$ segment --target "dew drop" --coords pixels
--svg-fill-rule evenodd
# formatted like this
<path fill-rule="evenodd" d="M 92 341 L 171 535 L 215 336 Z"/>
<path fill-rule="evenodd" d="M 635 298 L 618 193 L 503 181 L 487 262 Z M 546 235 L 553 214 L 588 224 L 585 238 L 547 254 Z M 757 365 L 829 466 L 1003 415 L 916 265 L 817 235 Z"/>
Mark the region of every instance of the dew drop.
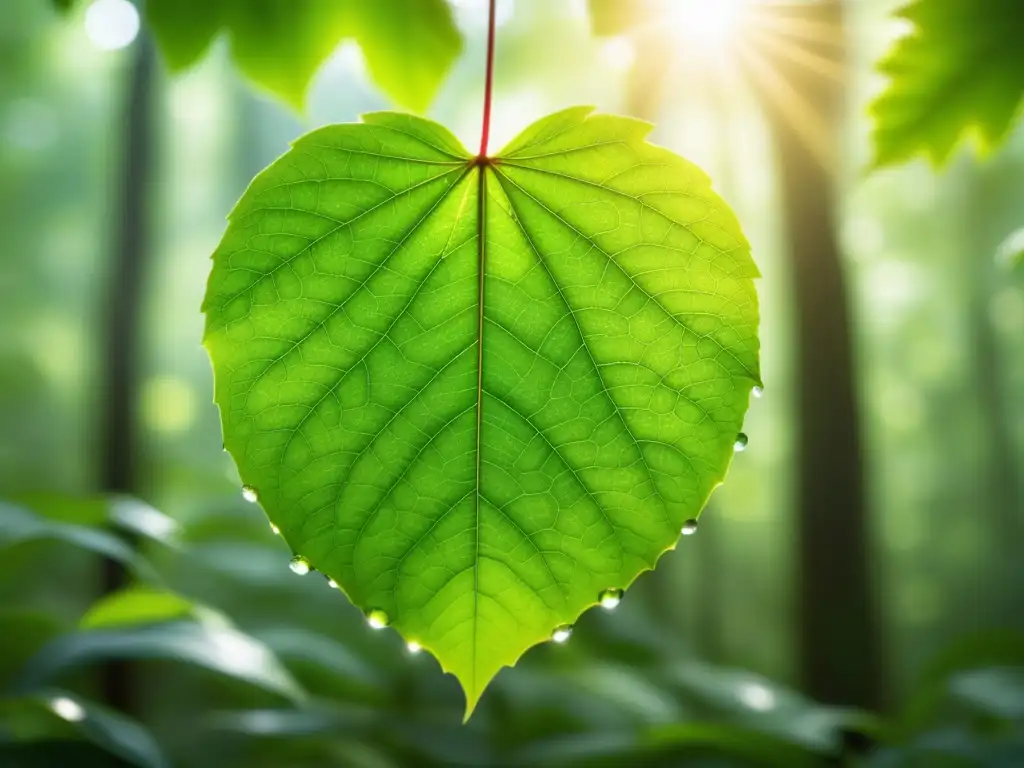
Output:
<path fill-rule="evenodd" d="M 568 625 L 561 625 L 556 627 L 552 634 L 552 640 L 556 643 L 563 644 L 571 637 L 573 630 L 572 626 Z"/>
<path fill-rule="evenodd" d="M 366 612 L 366 619 L 369 626 L 375 630 L 379 630 L 388 626 L 390 622 L 388 615 L 382 610 L 378 609 L 374 609 Z"/>
<path fill-rule="evenodd" d="M 294 556 L 289 563 L 289 568 L 295 573 L 299 575 L 304 575 L 309 573 L 311 569 L 309 562 L 303 556 Z"/>
<path fill-rule="evenodd" d="M 413 655 L 419 654 L 422 650 L 422 646 L 417 642 L 413 640 L 407 642 L 406 647 L 408 652 Z"/>
<path fill-rule="evenodd" d="M 273 534 L 278 535 L 280 535 L 280 530 L 277 525 L 272 522 L 270 524 L 270 528 Z"/>
<path fill-rule="evenodd" d="M 745 451 L 750 440 L 746 434 L 741 432 L 737 436 L 734 445 L 735 452 L 741 452 Z"/>
<path fill-rule="evenodd" d="M 339 589 L 339 586 L 335 580 L 329 578 L 327 581 L 329 588 L 334 589 Z"/>
<path fill-rule="evenodd" d="M 759 399 L 763 397 L 764 391 L 763 387 L 759 386 L 754 386 L 751 393 L 754 398 Z"/>
<path fill-rule="evenodd" d="M 624 594 L 622 589 L 610 588 L 602 591 L 599 596 L 599 602 L 602 608 L 609 611 L 615 609 L 620 603 Z"/>
<path fill-rule="evenodd" d="M 247 502 L 254 503 L 258 502 L 258 494 L 255 488 L 250 485 L 243 485 L 241 491 L 243 497 Z"/>
<path fill-rule="evenodd" d="M 698 526 L 698 521 L 695 519 L 688 519 L 684 524 L 681 530 L 682 535 L 687 536 L 693 535 L 697 532 Z"/>

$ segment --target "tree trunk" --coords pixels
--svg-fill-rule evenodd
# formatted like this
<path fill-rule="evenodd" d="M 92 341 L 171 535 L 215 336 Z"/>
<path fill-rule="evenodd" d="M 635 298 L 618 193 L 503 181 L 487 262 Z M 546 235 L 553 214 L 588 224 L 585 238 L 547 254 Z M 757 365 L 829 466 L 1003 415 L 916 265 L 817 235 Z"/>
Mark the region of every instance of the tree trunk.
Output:
<path fill-rule="evenodd" d="M 119 179 L 118 221 L 104 317 L 105 379 L 101 393 L 101 411 L 100 480 L 103 492 L 112 495 L 138 493 L 138 431 L 137 422 L 140 331 L 142 301 L 149 263 L 149 235 L 148 216 L 151 205 L 151 175 L 153 167 L 153 119 L 154 55 L 149 39 L 142 35 L 135 45 L 121 124 L 124 128 L 123 144 L 125 148 Z M 134 704 L 130 673 L 125 662 L 115 662 L 104 668 L 103 689 L 108 703 L 122 710 L 131 710 Z M 103 586 L 105 593 L 113 592 L 126 584 L 126 572 L 118 562 L 109 559 L 104 565 Z"/>
<path fill-rule="evenodd" d="M 795 314 L 798 433 L 797 533 L 799 558 L 798 631 L 799 667 L 803 690 L 818 701 L 877 709 L 882 704 L 881 647 L 878 612 L 869 576 L 870 545 L 864 486 L 864 468 L 849 303 L 837 239 L 838 181 L 834 166 L 841 157 L 840 138 L 845 90 L 842 76 L 824 76 L 802 63 L 768 53 L 773 70 L 797 98 L 815 112 L 824 130 L 818 143 L 810 140 L 808 120 L 769 88 L 761 88 L 758 95 L 771 127 L 777 154 L 788 238 Z M 800 14 L 839 31 L 844 27 L 840 1 L 825 1 L 778 12 Z M 817 54 L 836 60 L 838 51 L 824 42 Z"/>

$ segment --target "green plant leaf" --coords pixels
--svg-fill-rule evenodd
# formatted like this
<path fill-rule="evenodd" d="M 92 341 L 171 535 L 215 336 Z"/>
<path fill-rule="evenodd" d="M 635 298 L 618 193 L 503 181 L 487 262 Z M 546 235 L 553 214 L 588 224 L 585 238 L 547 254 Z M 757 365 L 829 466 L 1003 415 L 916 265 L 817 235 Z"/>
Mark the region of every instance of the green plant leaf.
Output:
<path fill-rule="evenodd" d="M 5 700 L 1 719 L 8 717 L 55 722 L 56 729 L 70 731 L 101 748 L 109 754 L 118 756 L 129 764 L 143 768 L 169 768 L 170 762 L 149 730 L 133 719 L 71 693 L 59 690 L 47 690 L 31 697 Z"/>
<path fill-rule="evenodd" d="M 144 586 L 132 586 L 101 597 L 93 604 L 79 622 L 79 629 L 102 629 L 127 626 L 163 623 L 190 616 L 193 609 L 192 602 L 175 593 Z"/>
<path fill-rule="evenodd" d="M 241 71 L 256 84 L 300 109 L 314 74 L 345 38 L 359 42 L 371 77 L 396 103 L 419 112 L 427 108 L 461 49 L 461 39 L 445 0 L 266 0 L 257 4 L 248 0 L 152 0 L 145 5 L 146 19 L 171 70 L 182 71 L 201 58 L 215 37 L 224 32 L 230 39 L 233 59 Z"/>
<path fill-rule="evenodd" d="M 518 765 L 599 767 L 684 765 L 697 764 L 701 758 L 733 759 L 740 762 L 722 762 L 729 765 L 760 766 L 767 768 L 814 768 L 823 765 L 824 754 L 774 735 L 736 725 L 692 722 L 657 726 L 635 733 L 610 731 L 597 735 L 593 734 L 561 736 L 532 743 L 516 752 L 513 764 Z"/>
<path fill-rule="evenodd" d="M 295 701 L 302 701 L 306 694 L 272 652 L 264 645 L 250 636 L 230 627 L 188 622 L 178 622 L 153 626 L 91 630 L 58 637 L 43 646 L 25 666 L 12 686 L 15 691 L 28 693 L 49 684 L 59 676 L 72 669 L 110 659 L 158 659 L 175 660 L 205 668 L 252 684 Z"/>
<path fill-rule="evenodd" d="M 874 123 L 875 167 L 895 165 L 923 153 L 936 165 L 941 165 L 965 136 L 973 134 L 983 151 L 992 150 L 1004 140 L 1019 112 L 1024 90 L 1024 48 L 1019 44 L 1024 34 L 1024 18 L 1019 0 L 915 0 L 895 14 L 913 26 L 913 32 L 899 40 L 879 64 L 880 71 L 890 79 L 889 85 L 870 108 Z"/>
<path fill-rule="evenodd" d="M 465 689 L 468 716 L 492 676 L 597 602 L 602 589 L 626 587 L 677 542 L 683 522 L 696 516 L 726 472 L 758 372 L 756 268 L 735 217 L 694 164 L 645 141 L 650 125 L 580 107 L 553 114 L 526 129 L 494 159 L 479 163 L 441 125 L 408 115 L 375 112 L 358 124 L 329 126 L 307 135 L 255 180 L 233 212 L 208 281 L 205 342 L 213 362 L 225 440 L 242 476 L 294 551 L 340 585 L 354 603 L 434 653 Z"/>
<path fill-rule="evenodd" d="M 996 256 L 996 260 L 999 265 L 1009 270 L 1015 269 L 1024 266 L 1024 227 L 1010 234 L 1001 244 L 997 250 Z"/>
<path fill-rule="evenodd" d="M 121 539 L 105 531 L 80 525 L 56 522 L 19 507 L 0 502 L 0 548 L 38 540 L 52 540 L 61 541 L 120 562 L 146 580 L 158 580 L 157 575 L 150 564 Z"/>
<path fill-rule="evenodd" d="M 190 68 L 203 57 L 219 34 L 230 38 L 232 58 L 237 66 L 253 83 L 301 111 L 312 77 L 344 40 L 351 39 L 359 43 L 373 81 L 398 105 L 420 112 L 428 107 L 462 48 L 462 40 L 446 0 L 214 0 L 150 0 L 143 5 L 146 21 L 170 70 L 176 73 Z M 77 0 L 51 0 L 60 12 L 67 12 Z"/>

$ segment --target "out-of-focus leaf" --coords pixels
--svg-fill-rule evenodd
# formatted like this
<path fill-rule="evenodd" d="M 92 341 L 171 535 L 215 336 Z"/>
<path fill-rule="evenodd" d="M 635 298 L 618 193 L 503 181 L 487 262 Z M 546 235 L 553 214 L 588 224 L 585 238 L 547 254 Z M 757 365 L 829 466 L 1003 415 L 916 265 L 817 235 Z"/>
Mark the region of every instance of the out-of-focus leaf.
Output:
<path fill-rule="evenodd" d="M 313 665 L 322 673 L 326 673 L 373 688 L 383 686 L 385 682 L 380 673 L 373 666 L 346 647 L 333 639 L 301 628 L 282 626 L 262 630 L 253 634 L 273 651 L 276 655 L 285 661 Z"/>
<path fill-rule="evenodd" d="M 58 637 L 47 644 L 27 664 L 13 685 L 17 690 L 28 692 L 49 684 L 65 672 L 78 667 L 112 659 L 149 659 L 174 660 L 192 664 L 241 680 L 296 701 L 304 700 L 305 693 L 272 651 L 259 641 L 235 629 L 188 622 L 181 622 L 155 626 L 109 630 L 94 630 Z"/>
<path fill-rule="evenodd" d="M 204 340 L 214 366 L 225 442 L 254 501 L 258 499 L 297 556 L 300 570 L 314 568 L 336 581 L 357 607 L 433 653 L 464 688 L 468 716 L 491 679 L 530 648 L 564 632 L 609 589 L 623 589 L 673 546 L 727 472 L 759 372 L 756 267 L 736 217 L 698 167 L 647 140 L 649 124 L 577 106 L 546 117 L 527 128 L 488 164 L 481 164 L 443 125 L 388 111 L 364 116 L 362 124 L 332 125 L 310 133 L 256 179 L 236 207 L 214 259 L 204 307 L 207 319 Z"/>
<path fill-rule="evenodd" d="M 1024 87 L 1024 16 L 1020 0 L 915 0 L 897 12 L 897 16 L 913 26 L 913 32 L 899 40 L 878 67 L 891 82 L 870 108 L 874 123 L 875 167 L 894 165 L 921 153 L 940 166 L 964 137 L 973 133 L 983 151 L 991 150 L 1004 140 L 1020 110 Z"/>
<path fill-rule="evenodd" d="M 1024 635 L 1007 629 L 970 635 L 953 644 L 935 658 L 928 666 L 915 687 L 909 699 L 902 717 L 902 727 L 906 735 L 920 733 L 928 729 L 933 723 L 934 716 L 949 695 L 951 681 L 957 674 L 967 671 L 994 668 L 1011 668 L 1024 667 Z"/>
<path fill-rule="evenodd" d="M 27 707 L 41 707 L 53 717 L 65 723 L 82 738 L 140 768 L 168 768 L 171 764 L 150 732 L 135 720 L 71 693 L 58 690 L 48 690 L 22 700 L 18 704 Z"/>
<path fill-rule="evenodd" d="M 175 593 L 144 586 L 132 586 L 104 596 L 93 604 L 79 622 L 79 629 L 104 629 L 128 626 L 161 623 L 187 617 L 192 613 L 193 606 L 191 601 Z"/>
<path fill-rule="evenodd" d="M 734 726 L 703 723 L 681 723 L 656 727 L 636 734 L 620 733 L 591 734 L 555 738 L 527 745 L 514 756 L 510 765 L 577 766 L 630 766 L 636 768 L 651 765 L 664 765 L 664 759 L 670 759 L 683 766 L 699 756 L 740 759 L 744 765 L 772 768 L 819 768 L 823 763 L 823 754 L 772 735 Z"/>
<path fill-rule="evenodd" d="M 589 0 L 589 7 L 592 31 L 595 36 L 616 36 L 626 34 L 636 27 L 649 21 L 665 0 Z"/>
<path fill-rule="evenodd" d="M 333 704 L 319 706 L 309 706 L 299 709 L 267 709 L 212 713 L 191 727 L 197 729 L 232 731 L 252 737 L 286 737 L 303 736 L 324 733 L 359 733 L 372 725 L 379 714 L 372 709 L 340 706 Z"/>
<path fill-rule="evenodd" d="M 949 682 L 950 692 L 959 699 L 988 714 L 1009 720 L 1016 719 L 1024 720 L 1024 666 L 1019 667 L 1001 667 L 972 670 L 955 674 Z"/>
<path fill-rule="evenodd" d="M 999 265 L 1009 269 L 1024 267 L 1024 227 L 1010 234 L 997 249 L 996 260 Z"/>
<path fill-rule="evenodd" d="M 55 522 L 18 507 L 0 501 L 0 548 L 35 540 L 45 539 L 62 541 L 120 562 L 133 571 L 141 578 L 152 580 L 158 578 L 149 563 L 118 537 L 105 531 L 78 525 Z"/>
<path fill-rule="evenodd" d="M 708 723 L 683 723 L 651 729 L 645 740 L 649 748 L 674 754 L 683 754 L 687 751 L 708 751 L 725 756 L 733 756 L 750 761 L 754 764 L 782 768 L 799 768 L 803 766 L 821 766 L 823 754 L 798 743 L 751 729 Z"/>
<path fill-rule="evenodd" d="M 672 669 L 667 677 L 677 683 L 686 691 L 734 721 L 763 732 L 773 734 L 790 742 L 802 744 L 809 749 L 827 751 L 839 749 L 845 732 L 876 735 L 882 725 L 871 714 L 855 710 L 823 706 L 790 689 L 748 671 L 720 668 L 700 663 L 688 662 Z"/>
<path fill-rule="evenodd" d="M 859 768 L 1017 768 L 1024 765 L 1024 736 L 1020 733 L 991 736 L 987 737 L 961 727 L 942 727 L 922 734 L 907 744 L 881 750 L 863 762 L 858 764 Z"/>
<path fill-rule="evenodd" d="M 180 525 L 171 517 L 138 499 L 127 497 L 122 497 L 109 500 L 109 520 L 117 526 L 129 532 L 172 547 L 177 546 L 180 533 Z"/>
<path fill-rule="evenodd" d="M 20 668 L 45 643 L 61 632 L 61 625 L 53 616 L 39 611 L 11 610 L 0 612 L 0 649 L 0 689 L 6 688 L 7 684 Z"/>
<path fill-rule="evenodd" d="M 595 663 L 571 673 L 568 678 L 588 697 L 608 700 L 623 716 L 648 725 L 677 721 L 682 714 L 679 703 L 667 687 L 660 687 L 648 681 L 634 669 L 616 665 Z"/>
<path fill-rule="evenodd" d="M 283 547 L 274 548 L 255 544 L 217 541 L 195 545 L 187 551 L 186 560 L 194 561 L 194 565 L 217 575 L 254 586 L 279 588 L 283 586 L 299 588 L 303 585 L 288 568 L 289 555 Z"/>
<path fill-rule="evenodd" d="M 256 84 L 300 109 L 314 74 L 345 38 L 358 41 L 373 80 L 398 104 L 420 112 L 428 106 L 461 49 L 461 40 L 446 0 L 264 0 L 258 3 L 250 0 L 152 0 L 145 4 L 145 16 L 172 72 L 190 67 L 205 53 L 213 39 L 224 32 L 230 39 L 233 59 L 241 71 Z"/>
<path fill-rule="evenodd" d="M 19 494 L 11 498 L 11 502 L 52 521 L 68 523 L 91 527 L 103 526 L 107 522 L 109 505 L 108 500 L 102 496 L 85 497 L 79 496 L 71 496 L 45 491 L 37 491 Z"/>

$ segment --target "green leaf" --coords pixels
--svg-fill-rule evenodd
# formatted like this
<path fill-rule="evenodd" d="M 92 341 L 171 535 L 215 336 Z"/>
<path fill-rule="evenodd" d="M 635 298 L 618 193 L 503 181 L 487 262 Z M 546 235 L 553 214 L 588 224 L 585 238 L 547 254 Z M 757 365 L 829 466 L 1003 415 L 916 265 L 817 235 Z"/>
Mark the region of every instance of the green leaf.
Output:
<path fill-rule="evenodd" d="M 9 501 L 52 521 L 71 523 L 79 525 L 101 527 L 108 521 L 109 502 L 104 496 L 79 497 L 45 491 L 35 491 L 12 496 Z"/>
<path fill-rule="evenodd" d="M 903 733 L 908 736 L 926 731 L 933 723 L 949 693 L 951 682 L 962 673 L 983 669 L 1024 667 L 1024 634 L 1014 630 L 993 630 L 969 635 L 952 644 L 929 663 L 910 695 L 901 718 Z"/>
<path fill-rule="evenodd" d="M 51 521 L 19 507 L 0 502 L 0 548 L 38 540 L 53 540 L 62 541 L 122 563 L 142 578 L 153 580 L 158 578 L 149 563 L 118 537 L 104 531 L 84 526 Z"/>
<path fill-rule="evenodd" d="M 878 66 L 891 82 L 870 109 L 874 122 L 875 167 L 895 165 L 923 153 L 936 165 L 942 165 L 965 136 L 973 134 L 984 152 L 997 147 L 1006 137 L 1018 113 L 1024 92 L 1024 17 L 1019 0 L 915 0 L 895 14 L 913 26 L 913 33 L 900 39 Z"/>
<path fill-rule="evenodd" d="M 100 629 L 167 622 L 191 616 L 193 608 L 192 602 L 175 593 L 143 586 L 132 586 L 102 597 L 93 604 L 79 622 L 79 629 Z"/>
<path fill-rule="evenodd" d="M 996 260 L 999 265 L 1011 270 L 1017 268 L 1024 266 L 1024 228 L 1015 231 L 1008 236 L 997 249 Z"/>
<path fill-rule="evenodd" d="M 206 344 L 213 362 L 226 446 L 291 549 L 338 583 L 354 603 L 433 652 L 463 686 L 469 715 L 493 675 L 596 603 L 602 589 L 626 587 L 678 541 L 683 523 L 697 515 L 726 472 L 758 372 L 756 269 L 738 223 L 699 168 L 645 140 L 650 125 L 623 117 L 595 116 L 584 106 L 557 113 L 530 126 L 494 159 L 479 163 L 441 125 L 408 115 L 380 113 L 310 133 L 256 179 L 237 206 L 215 258 L 206 298 Z"/>
<path fill-rule="evenodd" d="M 823 764 L 823 755 L 801 745 L 773 735 L 739 726 L 693 722 L 659 726 L 635 733 L 609 731 L 596 737 L 592 734 L 563 736 L 529 744 L 515 754 L 515 765 L 615 767 L 624 765 L 635 766 L 687 765 L 704 757 L 733 758 L 745 766 L 763 766 L 767 768 L 815 768 Z"/>
<path fill-rule="evenodd" d="M 112 659 L 160 659 L 175 660 L 196 665 L 247 682 L 295 701 L 302 701 L 306 694 L 270 650 L 252 637 L 232 628 L 187 622 L 154 626 L 93 630 L 58 637 L 46 644 L 26 665 L 12 687 L 17 691 L 29 692 L 40 688 L 71 669 Z"/>
<path fill-rule="evenodd" d="M 170 764 L 162 749 L 148 730 L 135 720 L 71 693 L 58 690 L 47 690 L 30 698 L 15 700 L 7 700 L 5 704 L 8 711 L 14 706 L 24 711 L 21 716 L 34 714 L 39 715 L 46 714 L 49 718 L 65 723 L 82 738 L 98 746 L 108 753 L 119 757 L 131 764 L 145 768 L 169 768 Z"/>
<path fill-rule="evenodd" d="M 461 50 L 461 39 L 445 0 L 263 0 L 258 3 L 247 0 L 150 0 L 145 7 L 146 19 L 172 72 L 189 68 L 202 57 L 218 34 L 225 33 L 230 37 L 232 56 L 239 69 L 258 85 L 300 110 L 312 77 L 345 38 L 359 42 L 373 80 L 399 105 L 418 111 L 426 109 Z"/>

